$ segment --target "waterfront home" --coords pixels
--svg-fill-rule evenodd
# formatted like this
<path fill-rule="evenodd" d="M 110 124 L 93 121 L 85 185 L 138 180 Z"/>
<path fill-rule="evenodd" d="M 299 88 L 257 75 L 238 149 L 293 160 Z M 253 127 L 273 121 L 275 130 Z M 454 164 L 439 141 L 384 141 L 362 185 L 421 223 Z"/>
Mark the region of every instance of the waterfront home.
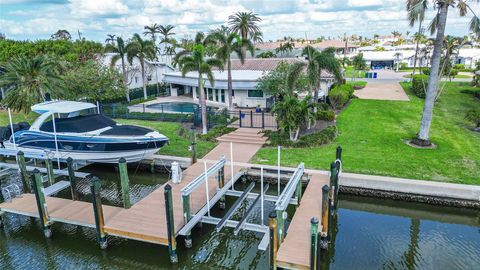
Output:
<path fill-rule="evenodd" d="M 479 60 L 480 62 L 480 48 L 463 48 L 459 50 L 458 58 L 456 60 L 454 64 L 461 64 L 465 65 L 466 68 L 472 68 L 472 69 L 476 68 L 476 65 Z"/>
<path fill-rule="evenodd" d="M 306 60 L 296 58 L 269 58 L 267 59 L 246 59 L 243 65 L 239 60 L 232 60 L 232 83 L 233 93 L 232 102 L 236 107 L 243 108 L 250 108 L 254 107 L 269 108 L 273 105 L 273 98 L 262 91 L 257 89 L 258 80 L 263 76 L 276 68 L 279 63 L 283 61 L 290 63 Z M 170 88 L 170 92 L 172 96 L 186 96 L 191 97 L 195 100 L 198 100 L 198 72 L 189 72 L 184 76 L 178 71 L 173 72 L 168 72 L 164 74 L 164 82 L 168 83 Z M 213 73 L 215 80 L 213 87 L 208 80 L 204 77 L 204 89 L 207 100 L 211 105 L 219 107 L 226 107 L 229 103 L 227 89 L 227 70 L 222 71 L 214 70 Z M 328 93 L 328 91 L 333 84 L 335 79 L 333 75 L 323 72 L 320 90 L 324 93 Z"/>

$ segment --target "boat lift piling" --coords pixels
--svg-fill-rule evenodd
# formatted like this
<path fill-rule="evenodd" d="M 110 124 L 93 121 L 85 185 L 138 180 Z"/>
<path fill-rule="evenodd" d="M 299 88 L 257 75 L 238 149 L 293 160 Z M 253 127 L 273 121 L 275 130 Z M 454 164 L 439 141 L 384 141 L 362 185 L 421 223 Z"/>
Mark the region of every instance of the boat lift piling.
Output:
<path fill-rule="evenodd" d="M 100 182 L 98 177 L 94 176 L 91 179 L 90 187 L 92 195 L 92 202 L 94 214 L 96 231 L 97 233 L 97 240 L 99 244 L 101 249 L 106 249 L 108 246 L 108 244 L 104 228 L 105 224 L 103 211 L 100 192 Z"/>
<path fill-rule="evenodd" d="M 24 192 L 29 193 L 31 192 L 29 177 L 26 166 L 26 162 L 24 154 L 21 150 L 17 154 L 17 162 L 19 169 L 20 174 L 23 186 L 23 188 Z"/>
<path fill-rule="evenodd" d="M 50 238 L 52 235 L 52 231 L 50 227 L 51 223 L 49 219 L 47 207 L 45 197 L 42 178 L 39 171 L 35 169 L 32 174 L 31 179 L 33 183 L 33 188 L 35 195 L 39 217 L 43 228 L 44 234 L 46 238 Z"/>
<path fill-rule="evenodd" d="M 131 207 L 130 193 L 129 180 L 127 165 L 125 158 L 120 158 L 118 164 L 121 185 L 122 199 L 124 208 L 127 209 Z"/>
<path fill-rule="evenodd" d="M 73 159 L 70 157 L 67 158 L 67 163 L 68 177 L 69 179 L 71 192 L 72 200 L 76 201 L 77 200 L 78 200 L 77 186 L 77 182 L 75 176 L 75 172 L 73 166 Z"/>

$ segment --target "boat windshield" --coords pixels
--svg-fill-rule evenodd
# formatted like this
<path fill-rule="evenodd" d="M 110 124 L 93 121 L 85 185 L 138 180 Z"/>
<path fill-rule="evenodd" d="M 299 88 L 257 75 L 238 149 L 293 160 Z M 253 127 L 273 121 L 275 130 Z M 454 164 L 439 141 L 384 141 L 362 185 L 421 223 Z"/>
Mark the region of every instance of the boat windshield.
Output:
<path fill-rule="evenodd" d="M 55 122 L 56 132 L 69 133 L 82 133 L 89 132 L 116 125 L 116 122 L 109 118 L 105 116 L 97 114 L 91 114 L 89 115 L 81 115 L 72 117 L 64 118 L 55 118 Z M 44 122 L 41 126 L 39 130 L 46 132 L 53 132 L 53 124 L 52 120 Z"/>

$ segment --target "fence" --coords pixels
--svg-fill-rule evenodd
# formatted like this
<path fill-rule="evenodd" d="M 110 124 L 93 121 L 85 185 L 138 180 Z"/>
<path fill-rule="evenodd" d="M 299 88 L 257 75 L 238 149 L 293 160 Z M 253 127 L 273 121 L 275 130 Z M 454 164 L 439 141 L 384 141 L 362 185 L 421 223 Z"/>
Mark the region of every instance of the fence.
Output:
<path fill-rule="evenodd" d="M 192 112 L 173 112 L 157 108 L 153 109 L 144 104 L 130 105 L 122 103 L 113 103 L 109 104 L 101 104 L 101 113 L 112 118 L 145 120 L 156 121 L 179 122 L 189 122 L 198 127 L 202 125 L 201 109 L 198 107 Z M 278 127 L 275 115 L 273 113 L 238 110 L 216 109 L 212 107 L 207 107 L 207 121 L 209 129 L 215 126 L 224 126 L 228 125 L 233 127 L 242 128 L 276 129 Z"/>

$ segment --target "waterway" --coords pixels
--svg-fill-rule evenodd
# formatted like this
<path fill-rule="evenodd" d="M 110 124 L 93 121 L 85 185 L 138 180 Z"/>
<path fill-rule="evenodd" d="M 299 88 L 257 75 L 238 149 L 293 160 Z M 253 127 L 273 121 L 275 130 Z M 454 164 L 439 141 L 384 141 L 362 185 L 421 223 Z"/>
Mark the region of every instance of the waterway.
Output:
<path fill-rule="evenodd" d="M 328 254 L 324 260 L 329 269 L 480 269 L 480 211 L 377 199 L 346 196 L 340 197 L 338 218 L 335 222 L 335 234 Z M 179 264 L 174 267 L 169 263 L 167 247 L 130 240 L 110 237 L 108 250 L 101 250 L 96 243 L 96 235 L 93 229 L 57 223 L 52 226 L 54 236 L 50 239 L 45 239 L 38 220 L 11 214 L 6 214 L 4 229 L 0 231 L 0 269 L 268 269 L 268 253 L 256 250 L 262 238 L 262 234 L 244 231 L 237 236 L 233 236 L 233 229 L 227 228 L 216 234 L 213 226 L 206 225 L 193 231 L 193 248 L 185 249 L 180 238 L 178 244 Z M 169 175 L 161 174 L 153 174 L 137 171 L 133 167 L 130 171 L 132 198 L 135 203 L 167 180 Z M 86 168 L 102 178 L 102 196 L 105 204 L 121 205 L 118 175 L 112 167 L 102 166 Z M 83 200 L 89 201 L 88 182 L 81 182 L 79 189 Z M 261 221 L 261 215 L 259 209 L 247 222 L 257 223 Z M 273 203 L 265 203 L 265 225 L 269 210 L 273 210 Z M 244 204 L 235 218 L 239 219 L 251 201 Z M 211 214 L 220 217 L 222 212 L 216 208 Z M 288 210 L 290 217 L 295 211 L 291 206 Z M 235 198 L 228 198 L 227 204 L 232 204 Z M 64 192 L 61 196 L 68 196 L 68 192 Z M 273 187 L 271 192 L 276 193 Z"/>

